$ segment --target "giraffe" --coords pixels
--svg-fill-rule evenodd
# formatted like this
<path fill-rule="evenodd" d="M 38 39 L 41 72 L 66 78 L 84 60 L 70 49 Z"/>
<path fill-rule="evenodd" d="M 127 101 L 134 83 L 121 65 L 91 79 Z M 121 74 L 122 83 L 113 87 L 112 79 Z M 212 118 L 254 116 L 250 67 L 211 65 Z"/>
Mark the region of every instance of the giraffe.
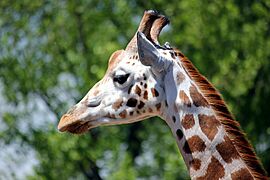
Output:
<path fill-rule="evenodd" d="M 176 140 L 178 146 L 189 172 L 191 179 L 267 179 L 266 173 L 257 158 L 253 149 L 245 137 L 238 122 L 234 120 L 217 90 L 209 82 L 205 77 L 201 75 L 188 58 L 180 51 L 171 47 L 169 43 L 162 45 L 159 44 L 158 39 L 160 32 L 169 22 L 168 18 L 152 10 L 147 10 L 144 14 L 137 31 L 127 46 L 125 50 L 119 50 L 113 53 L 109 59 L 108 68 L 103 78 L 91 88 L 87 94 L 61 118 L 57 128 L 62 132 L 65 131 L 76 134 L 84 133 L 93 128 L 104 125 L 109 125 L 126 124 L 146 119 L 153 116 L 157 116 L 165 120 Z"/>

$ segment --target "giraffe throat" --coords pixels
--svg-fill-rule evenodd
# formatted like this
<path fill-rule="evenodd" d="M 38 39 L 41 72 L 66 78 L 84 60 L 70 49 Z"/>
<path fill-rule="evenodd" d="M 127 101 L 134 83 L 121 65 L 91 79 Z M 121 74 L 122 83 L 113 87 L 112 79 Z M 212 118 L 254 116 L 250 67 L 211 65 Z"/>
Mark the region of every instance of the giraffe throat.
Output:
<path fill-rule="evenodd" d="M 203 96 L 196 84 L 190 78 L 179 62 L 177 66 L 172 67 L 171 74 L 170 79 L 174 79 L 175 86 L 167 88 L 166 92 L 167 96 L 164 106 L 164 110 L 162 115 L 171 129 L 177 141 L 178 146 L 189 170 L 190 176 L 194 179 L 236 179 L 244 176 L 248 179 L 252 179 L 252 176 L 245 163 L 242 159 L 229 137 L 224 127 L 217 117 L 211 106 Z"/>

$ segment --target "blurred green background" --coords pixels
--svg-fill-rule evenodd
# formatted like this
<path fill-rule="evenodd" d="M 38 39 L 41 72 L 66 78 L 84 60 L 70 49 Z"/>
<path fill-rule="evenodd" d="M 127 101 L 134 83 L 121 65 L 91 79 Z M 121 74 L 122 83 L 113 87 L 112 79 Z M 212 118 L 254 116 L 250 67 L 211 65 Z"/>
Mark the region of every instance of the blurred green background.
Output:
<path fill-rule="evenodd" d="M 270 0 L 230 0 L 226 1 L 184 0 L 167 1 L 159 0 L 149 1 L 119 0 L 115 1 L 83 0 L 79 1 L 53 0 L 40 1 L 24 0 L 17 1 L 1 0 L 0 5 L 0 165 L 0 179 L 107 179 L 111 180 L 136 179 L 189 179 L 187 171 L 170 130 L 162 120 L 154 118 L 137 123 L 126 125 L 97 128 L 84 135 L 78 136 L 58 132 L 56 128 L 58 121 L 62 114 L 83 97 L 86 93 L 104 74 L 110 54 L 116 50 L 124 48 L 134 34 L 145 9 L 155 9 L 168 16 L 171 21 L 170 26 L 165 28 L 161 38 L 161 42 L 169 41 L 172 45 L 179 48 L 195 65 L 221 92 L 230 109 L 242 126 L 266 169 L 270 173 L 270 12 Z"/>

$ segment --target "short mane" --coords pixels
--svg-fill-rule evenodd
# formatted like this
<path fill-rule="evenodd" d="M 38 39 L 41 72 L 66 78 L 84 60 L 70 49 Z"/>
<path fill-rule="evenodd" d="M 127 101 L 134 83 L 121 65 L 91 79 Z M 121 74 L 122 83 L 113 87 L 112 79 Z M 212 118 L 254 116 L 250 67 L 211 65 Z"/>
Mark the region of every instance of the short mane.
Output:
<path fill-rule="evenodd" d="M 214 111 L 218 120 L 219 120 L 224 127 L 226 132 L 239 154 L 247 166 L 250 172 L 254 178 L 263 179 L 267 179 L 266 173 L 257 157 L 256 158 L 255 152 L 242 131 L 238 122 L 234 120 L 233 116 L 232 116 L 227 107 L 220 94 L 208 80 L 202 75 L 199 72 L 194 66 L 189 59 L 182 54 L 178 49 L 174 49 L 175 55 L 179 57 L 181 64 L 190 77 L 196 84 L 203 95 Z"/>

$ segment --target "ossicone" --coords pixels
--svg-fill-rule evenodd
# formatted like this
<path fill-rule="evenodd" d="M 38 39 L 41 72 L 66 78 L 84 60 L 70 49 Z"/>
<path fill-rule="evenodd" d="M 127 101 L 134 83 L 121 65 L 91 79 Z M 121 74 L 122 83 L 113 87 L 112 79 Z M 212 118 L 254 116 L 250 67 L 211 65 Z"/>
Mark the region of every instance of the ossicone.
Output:
<path fill-rule="evenodd" d="M 136 33 L 129 43 L 126 48 L 127 51 L 137 51 L 137 32 L 141 32 L 145 35 L 147 39 L 153 43 L 158 44 L 159 44 L 158 39 L 160 33 L 163 28 L 168 24 L 169 24 L 169 19 L 163 15 L 160 14 L 156 11 L 152 10 L 148 10 L 146 11 L 145 11 L 143 16 L 141 20 L 138 28 Z"/>

